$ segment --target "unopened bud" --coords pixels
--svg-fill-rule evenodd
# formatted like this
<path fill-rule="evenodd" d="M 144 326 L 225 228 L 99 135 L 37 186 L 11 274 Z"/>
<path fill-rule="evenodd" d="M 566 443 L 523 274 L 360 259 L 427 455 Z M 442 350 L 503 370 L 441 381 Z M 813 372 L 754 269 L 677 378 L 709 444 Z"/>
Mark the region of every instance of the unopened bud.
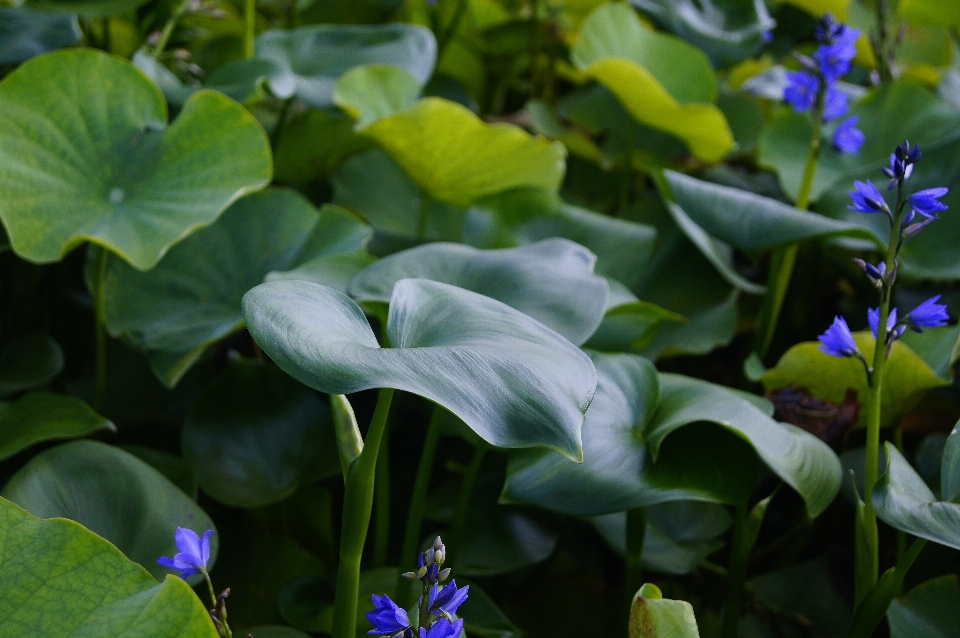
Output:
<path fill-rule="evenodd" d="M 412 581 L 417 579 L 417 574 L 411 571 L 412 572 L 406 572 L 402 574 L 402 577 Z"/>
<path fill-rule="evenodd" d="M 436 550 L 440 550 L 444 547 L 440 536 L 437 536 L 433 544 L 433 548 Z"/>
<path fill-rule="evenodd" d="M 446 580 L 449 576 L 451 572 L 451 568 L 445 568 L 439 572 L 438 578 L 440 582 L 442 582 Z"/>
<path fill-rule="evenodd" d="M 445 557 L 445 553 L 443 549 L 440 549 L 435 552 L 435 560 L 438 565 L 442 565 L 444 561 Z"/>
<path fill-rule="evenodd" d="M 427 572 L 427 568 L 428 567 L 424 566 L 418 570 L 417 575 L 416 574 L 417 579 L 422 579 L 426 576 Z"/>
<path fill-rule="evenodd" d="M 425 559 L 428 566 L 435 562 L 435 556 L 436 550 L 432 547 L 425 552 Z"/>

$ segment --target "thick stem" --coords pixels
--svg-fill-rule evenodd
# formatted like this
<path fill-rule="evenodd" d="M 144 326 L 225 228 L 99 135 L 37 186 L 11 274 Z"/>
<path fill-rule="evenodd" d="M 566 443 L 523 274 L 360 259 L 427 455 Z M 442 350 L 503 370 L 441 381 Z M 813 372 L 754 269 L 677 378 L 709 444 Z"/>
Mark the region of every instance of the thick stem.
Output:
<path fill-rule="evenodd" d="M 462 549 L 466 520 L 473 489 L 480 471 L 485 455 L 489 446 L 484 442 L 480 442 L 475 449 L 468 469 L 464 477 L 455 505 L 451 536 L 451 542 L 447 546 L 449 568 L 453 565 L 453 558 L 457 557 Z M 453 547 L 453 554 L 449 551 Z"/>
<path fill-rule="evenodd" d="M 249 58 L 254 57 L 255 47 L 255 29 L 256 21 L 255 0 L 245 0 L 245 5 L 244 18 L 245 24 L 244 47 L 244 57 Z"/>
<path fill-rule="evenodd" d="M 412 498 L 407 519 L 400 563 L 401 567 L 408 561 L 413 561 L 413 568 L 417 567 L 413 558 L 417 555 L 418 545 L 432 470 L 441 432 L 441 426 L 445 412 L 441 406 L 434 404 L 433 412 L 428 427 L 416 475 Z M 406 608 L 412 603 L 413 583 L 400 576 L 396 585 L 397 602 L 400 606 Z"/>
<path fill-rule="evenodd" d="M 390 473 L 389 452 L 390 430 L 389 423 L 385 428 L 381 445 L 382 451 L 378 458 L 376 469 L 376 483 L 374 495 L 375 501 L 376 521 L 374 541 L 374 567 L 381 567 L 387 564 L 387 557 L 390 535 Z"/>
<path fill-rule="evenodd" d="M 626 601 L 629 609 L 632 604 L 634 596 L 643 584 L 643 568 L 642 563 L 647 517 L 646 508 L 642 507 L 626 511 Z"/>
<path fill-rule="evenodd" d="M 364 443 L 363 451 L 355 460 L 346 479 L 341 533 L 340 560 L 337 581 L 332 634 L 333 638 L 354 638 L 356 631 L 356 619 L 358 602 L 361 560 L 372 512 L 374 487 L 378 453 L 394 391 L 385 387 L 380 392 L 374 415 Z"/>
<path fill-rule="evenodd" d="M 162 30 L 158 41 L 152 52 L 152 58 L 158 59 L 165 49 L 176 25 L 180 19 L 189 9 L 192 0 L 184 0 L 175 10 L 165 24 Z"/>
<path fill-rule="evenodd" d="M 743 595 L 749 549 L 746 546 L 745 530 L 747 514 L 747 507 L 745 503 L 735 506 L 730 551 L 730 562 L 728 570 L 727 591 L 727 597 L 722 626 L 721 638 L 736 638 L 738 634 L 741 602 Z"/>
<path fill-rule="evenodd" d="M 98 252 L 95 271 L 94 290 L 93 289 L 94 304 L 96 343 L 96 361 L 94 407 L 99 411 L 103 411 L 106 395 L 107 351 L 106 318 L 106 299 L 104 283 L 108 253 L 105 247 L 95 247 Z"/>

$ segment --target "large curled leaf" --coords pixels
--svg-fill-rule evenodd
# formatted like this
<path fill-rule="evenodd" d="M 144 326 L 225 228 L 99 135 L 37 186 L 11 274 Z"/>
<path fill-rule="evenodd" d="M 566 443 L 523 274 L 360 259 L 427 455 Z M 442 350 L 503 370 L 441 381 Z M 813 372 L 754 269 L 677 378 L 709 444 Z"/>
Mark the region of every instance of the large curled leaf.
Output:
<path fill-rule="evenodd" d="M 212 225 L 199 231 L 179 244 L 151 271 L 140 272 L 119 259 L 109 258 L 104 279 L 107 327 L 114 335 L 126 335 L 146 351 L 155 372 L 168 386 L 176 384 L 208 346 L 241 329 L 244 325 L 240 299 L 248 290 L 264 281 L 269 272 L 289 270 L 321 256 L 358 251 L 370 233 L 366 226 L 332 207 L 326 207 L 319 212 L 302 196 L 291 190 L 271 188 L 243 198 L 234 204 Z"/>
<path fill-rule="evenodd" d="M 270 78 L 270 89 L 280 98 L 295 96 L 310 106 L 321 108 L 332 105 L 334 88 L 340 76 L 355 66 L 373 64 L 388 64 L 406 69 L 422 86 L 432 74 L 436 58 L 436 43 L 431 31 L 418 25 L 393 23 L 381 25 L 341 25 L 325 24 L 313 25 L 287 30 L 272 30 L 261 33 L 256 40 L 257 56 L 274 62 L 278 68 Z"/>
<path fill-rule="evenodd" d="M 463 207 L 482 197 L 518 187 L 538 187 L 555 193 L 563 177 L 565 150 L 561 144 L 533 137 L 515 125 L 502 123 L 488 124 L 462 105 L 440 98 L 427 97 L 403 112 L 378 120 L 364 129 L 365 133 L 377 141 L 407 173 L 426 195 L 443 202 Z"/>
<path fill-rule="evenodd" d="M 425 396 L 456 414 L 489 443 L 504 447 L 548 446 L 578 460 L 581 456 L 580 428 L 596 387 L 596 373 L 588 357 L 558 334 L 519 311 L 487 297 L 438 282 L 408 278 L 394 285 L 386 331 L 393 348 L 381 349 L 361 310 L 346 296 L 322 285 L 282 280 L 258 286 L 245 295 L 243 305 L 249 331 L 279 367 L 310 387 L 332 394 L 346 394 L 369 388 L 391 387 Z"/>
<path fill-rule="evenodd" d="M 117 546 L 128 558 L 139 563 L 158 579 L 171 572 L 155 562 L 161 556 L 172 556 L 178 552 L 173 536 L 178 526 L 190 528 L 201 534 L 215 525 L 200 507 L 156 470 L 131 454 L 112 446 L 92 441 L 75 441 L 49 449 L 37 455 L 13 476 L 3 490 L 2 496 L 41 518 L 62 517 L 77 521 Z M 214 534 L 211 544 L 211 566 L 215 559 L 219 542 Z"/>
<path fill-rule="evenodd" d="M 516 248 L 484 251 L 454 243 L 432 243 L 397 253 L 378 261 L 359 273 L 351 282 L 348 293 L 357 301 L 389 302 L 395 283 L 402 279 L 417 278 L 443 282 L 476 292 L 498 300 L 531 316 L 576 344 L 584 342 L 595 330 L 602 319 L 607 296 L 608 283 L 592 271 L 597 257 L 584 248 L 568 240 L 555 238 Z"/>
<path fill-rule="evenodd" d="M 4 79 L 0 88 L 0 215 L 15 253 L 37 263 L 55 262 L 80 243 L 88 240 L 105 246 L 142 271 L 153 267 L 170 247 L 198 227 L 210 224 L 233 200 L 264 185 L 271 176 L 271 160 L 267 137 L 252 115 L 230 99 L 214 92 L 200 91 L 188 101 L 173 124 L 167 127 L 166 103 L 157 88 L 126 60 L 93 50 L 75 49 L 51 53 L 28 61 Z"/>
<path fill-rule="evenodd" d="M 41 386 L 51 380 L 60 373 L 64 365 L 64 355 L 58 343 L 45 334 L 34 333 L 16 337 L 0 351 L 0 396 L 6 395 Z"/>
<path fill-rule="evenodd" d="M 66 15 L 56 15 L 24 8 L 16 8 L 0 7 L 0 65 L 16 64 L 33 57 L 61 47 L 72 45 L 78 41 L 81 35 L 77 17 Z"/>
<path fill-rule="evenodd" d="M 960 625 L 960 585 L 955 573 L 933 579 L 916 586 L 904 596 L 892 602 L 887 613 L 891 638 L 946 638 L 955 636 Z"/>
<path fill-rule="evenodd" d="M 288 497 L 303 482 L 336 474 L 341 471 L 331 415 L 316 394 L 273 366 L 262 362 L 233 358 L 221 377 L 205 389 L 191 409 L 184 424 L 182 446 L 184 456 L 194 465 L 200 485 L 205 492 L 220 502 L 237 507 L 259 507 Z"/>
<path fill-rule="evenodd" d="M 608 87 L 636 120 L 652 128 L 667 132 L 686 142 L 695 156 L 706 161 L 717 161 L 734 147 L 733 135 L 723 113 L 712 102 L 716 99 L 717 85 L 710 62 L 701 51 L 675 37 L 657 33 L 643 26 L 631 8 L 621 4 L 604 4 L 596 9 L 586 21 L 572 53 L 573 60 L 587 75 Z"/>
<path fill-rule="evenodd" d="M 187 584 L 177 577 L 169 577 L 159 584 L 140 566 L 126 558 L 115 546 L 73 521 L 61 519 L 40 520 L 5 499 L 0 499 L 0 570 L 4 575 L 0 604 L 0 634 L 7 636 L 62 638 L 81 636 L 136 636 L 140 638 L 216 638 L 218 634 L 204 606 Z"/>
<path fill-rule="evenodd" d="M 804 342 L 791 347 L 780 359 L 775 367 L 768 370 L 760 379 L 767 390 L 779 389 L 791 385 L 804 388 L 814 396 L 839 404 L 843 402 L 847 389 L 854 389 L 862 402 L 866 400 L 868 388 L 862 364 L 857 359 L 832 357 L 820 351 L 818 342 Z M 927 391 L 947 384 L 919 357 L 900 341 L 896 342 L 884 373 L 881 412 L 881 425 L 890 425 L 918 403 Z M 860 349 L 868 358 L 872 356 L 875 342 L 871 332 L 854 332 L 854 338 Z M 857 426 L 866 426 L 865 409 L 860 415 Z"/>
<path fill-rule="evenodd" d="M 26 395 L 15 402 L 0 402 L 0 460 L 7 458 L 30 446 L 43 441 L 81 437 L 103 429 L 115 430 L 114 424 L 94 411 L 83 401 L 75 397 L 47 392 L 35 392 Z"/>

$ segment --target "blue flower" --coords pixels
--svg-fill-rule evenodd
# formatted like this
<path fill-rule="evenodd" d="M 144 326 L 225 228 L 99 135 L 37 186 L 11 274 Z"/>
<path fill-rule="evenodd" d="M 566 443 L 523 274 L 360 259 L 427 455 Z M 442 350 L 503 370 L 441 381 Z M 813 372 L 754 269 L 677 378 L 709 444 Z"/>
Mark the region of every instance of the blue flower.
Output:
<path fill-rule="evenodd" d="M 824 44 L 832 44 L 839 41 L 852 44 L 856 42 L 861 32 L 837 21 L 831 12 L 827 12 L 818 22 L 815 29 L 815 36 L 817 40 Z"/>
<path fill-rule="evenodd" d="M 881 168 L 887 177 L 891 179 L 887 189 L 890 190 L 902 180 L 908 179 L 912 173 L 913 169 L 913 163 L 905 159 L 900 159 L 896 153 L 892 153 L 890 157 L 890 166 Z M 919 150 L 917 146 L 918 152 L 919 156 Z"/>
<path fill-rule="evenodd" d="M 843 153 L 854 155 L 858 153 L 865 140 L 864 133 L 855 127 L 860 117 L 854 115 L 843 121 L 836 129 L 833 134 L 832 143 L 835 149 Z"/>
<path fill-rule="evenodd" d="M 849 328 L 845 320 L 841 317 L 836 317 L 833 323 L 819 338 L 821 343 L 820 350 L 829 355 L 837 357 L 845 357 L 862 356 Z"/>
<path fill-rule="evenodd" d="M 374 625 L 374 629 L 369 631 L 368 634 L 382 636 L 394 636 L 398 634 L 405 636 L 412 635 L 412 627 L 406 611 L 400 607 L 386 595 L 380 596 L 374 594 L 372 598 L 375 609 L 365 614 L 366 618 Z"/>
<path fill-rule="evenodd" d="M 936 303 L 940 298 L 940 294 L 925 301 L 917 307 L 906 316 L 906 320 L 912 330 L 922 333 L 924 328 L 941 327 L 946 325 L 949 319 L 947 311 L 947 305 Z"/>
<path fill-rule="evenodd" d="M 898 313 L 896 308 L 892 308 L 888 316 L 886 332 L 889 336 L 892 331 L 893 337 L 886 337 L 891 341 L 900 337 L 904 332 L 906 327 L 902 325 L 900 329 L 895 329 L 897 322 L 897 315 Z M 877 339 L 879 319 L 879 308 L 868 310 L 868 323 L 872 331 L 874 338 Z"/>
<path fill-rule="evenodd" d="M 429 608 L 432 614 L 440 616 L 453 616 L 457 610 L 468 597 L 469 586 L 458 589 L 455 579 L 450 582 L 440 590 L 436 583 L 432 586 L 429 596 Z"/>
<path fill-rule="evenodd" d="M 820 84 L 819 79 L 814 75 L 805 71 L 797 71 L 786 73 L 787 83 L 784 92 L 784 100 L 793 106 L 797 112 L 802 112 L 811 108 L 815 103 Z"/>
<path fill-rule="evenodd" d="M 943 187 L 937 188 L 926 189 L 910 195 L 909 200 L 911 205 L 915 211 L 929 218 L 936 217 L 936 213 L 942 211 L 947 210 L 948 206 L 939 201 L 939 198 L 947 194 L 948 189 Z"/>
<path fill-rule="evenodd" d="M 855 186 L 856 190 L 850 193 L 851 198 L 854 202 L 854 206 L 847 206 L 851 210 L 870 214 L 883 211 L 889 213 L 889 209 L 882 195 L 872 183 L 869 179 L 866 183 L 859 181 L 855 181 Z"/>
<path fill-rule="evenodd" d="M 812 57 L 819 63 L 820 72 L 828 84 L 832 84 L 850 71 L 852 61 L 856 54 L 856 48 L 853 43 L 845 39 L 837 39 L 833 44 L 821 45 Z"/>
<path fill-rule="evenodd" d="M 824 111 L 823 113 L 824 121 L 828 122 L 840 118 L 848 112 L 848 101 L 849 95 L 845 92 L 833 86 L 828 86 L 824 100 Z"/>
<path fill-rule="evenodd" d="M 420 638 L 459 638 L 462 632 L 464 622 L 462 618 L 452 622 L 445 618 L 443 618 L 436 623 L 428 630 L 421 627 L 419 631 Z"/>
<path fill-rule="evenodd" d="M 185 579 L 190 576 L 205 572 L 210 558 L 210 538 L 214 531 L 212 529 L 205 532 L 202 539 L 193 531 L 186 528 L 178 527 L 175 533 L 175 541 L 179 552 L 172 558 L 164 556 L 158 558 L 157 563 L 167 568 L 181 571 L 181 578 Z"/>

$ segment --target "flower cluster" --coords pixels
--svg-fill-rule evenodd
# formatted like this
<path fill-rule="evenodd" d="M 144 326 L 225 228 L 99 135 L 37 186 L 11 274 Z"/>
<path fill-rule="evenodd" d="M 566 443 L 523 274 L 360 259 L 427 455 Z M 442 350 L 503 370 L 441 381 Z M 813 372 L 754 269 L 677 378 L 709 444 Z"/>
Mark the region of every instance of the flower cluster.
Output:
<path fill-rule="evenodd" d="M 816 36 L 821 43 L 812 58 L 796 54 L 804 70 L 787 73 L 787 85 L 784 91 L 784 99 L 798 112 L 817 109 L 824 122 L 831 122 L 845 116 L 849 110 L 847 93 L 837 87 L 837 81 L 850 71 L 852 61 L 856 54 L 855 43 L 860 34 L 859 30 L 837 22 L 828 12 L 817 25 Z M 857 154 L 864 141 L 864 134 L 856 127 L 859 117 L 854 115 L 837 124 L 832 136 L 832 144 L 838 151 L 849 154 Z"/>
<path fill-rule="evenodd" d="M 375 627 L 367 633 L 386 638 L 459 638 L 463 629 L 463 620 L 455 618 L 457 610 L 468 597 L 469 586 L 458 588 L 454 579 L 441 588 L 440 584 L 450 576 L 450 569 L 441 569 L 447 550 L 438 536 L 432 547 L 418 556 L 417 571 L 403 574 L 409 580 L 420 580 L 423 585 L 423 594 L 419 600 L 419 627 L 414 627 L 407 612 L 386 595 L 381 596 L 373 595 L 374 610 L 365 615 Z"/>
<path fill-rule="evenodd" d="M 878 188 L 870 181 L 855 181 L 855 190 L 850 193 L 852 203 L 848 209 L 867 214 L 885 213 L 891 223 L 891 242 L 886 261 L 873 265 L 861 259 L 853 260 L 859 265 L 873 285 L 881 291 L 882 303 L 889 302 L 891 289 L 896 279 L 898 267 L 897 255 L 904 239 L 915 235 L 938 218 L 938 213 L 949 208 L 939 199 L 947 194 L 948 188 L 934 188 L 922 190 L 905 197 L 904 187 L 921 155 L 918 144 L 911 147 L 908 141 L 898 146 L 890 158 L 890 166 L 882 169 L 890 180 L 888 190 L 898 189 L 898 202 L 892 209 Z M 901 315 L 896 307 L 889 307 L 882 342 L 889 354 L 894 342 L 909 329 L 919 333 L 928 328 L 941 327 L 947 324 L 949 318 L 946 305 L 938 303 L 940 294 L 925 301 L 905 315 Z M 870 375 L 870 369 L 844 318 L 836 317 L 832 325 L 819 337 L 821 351 L 836 357 L 854 357 L 860 359 Z M 883 314 L 882 307 L 868 310 L 868 322 L 875 338 L 880 342 L 879 332 Z"/>

